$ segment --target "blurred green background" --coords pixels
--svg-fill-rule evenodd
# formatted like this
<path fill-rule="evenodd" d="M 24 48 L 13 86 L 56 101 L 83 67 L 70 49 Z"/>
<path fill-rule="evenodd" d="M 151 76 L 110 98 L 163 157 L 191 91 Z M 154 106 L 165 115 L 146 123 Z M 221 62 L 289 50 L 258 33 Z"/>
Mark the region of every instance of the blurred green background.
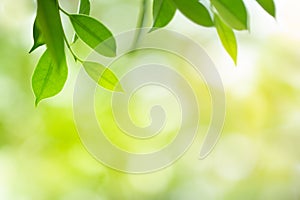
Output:
<path fill-rule="evenodd" d="M 162 199 L 182 200 L 205 199 L 247 199 L 278 200 L 287 199 L 296 200 L 300 199 L 300 73 L 300 33 L 299 18 L 300 3 L 296 0 L 277 1 L 277 20 L 271 19 L 253 0 L 246 1 L 250 16 L 251 32 L 238 33 L 239 49 L 239 60 L 236 68 L 221 46 L 215 30 L 199 27 L 189 22 L 178 13 L 168 28 L 190 36 L 204 48 L 217 67 L 224 82 L 227 99 L 227 115 L 223 133 L 213 152 L 205 160 L 198 160 L 199 151 L 204 137 L 203 133 L 198 136 L 191 147 L 183 157 L 173 165 L 158 172 L 142 175 L 124 174 L 105 167 L 94 159 L 85 149 L 79 139 L 73 119 L 72 102 L 74 83 L 80 67 L 69 58 L 70 71 L 68 81 L 63 91 L 57 96 L 42 102 L 38 108 L 34 108 L 34 98 L 31 88 L 31 76 L 43 48 L 29 56 L 28 51 L 32 44 L 32 26 L 35 15 L 35 2 L 31 0 L 14 1 L 0 0 L 0 180 L 0 200 L 29 200 L 33 199 L 46 200 L 75 200 Z M 139 9 L 140 0 L 93 0 L 92 5 L 92 14 L 103 22 L 116 34 L 135 27 Z M 76 12 L 77 1 L 60 0 L 62 6 L 71 12 Z M 203 109 L 206 117 L 201 125 L 205 129 L 209 124 L 209 109 Z M 79 44 L 75 48 L 83 57 L 88 50 Z M 68 22 L 64 19 L 68 37 L 72 38 L 72 31 Z"/>

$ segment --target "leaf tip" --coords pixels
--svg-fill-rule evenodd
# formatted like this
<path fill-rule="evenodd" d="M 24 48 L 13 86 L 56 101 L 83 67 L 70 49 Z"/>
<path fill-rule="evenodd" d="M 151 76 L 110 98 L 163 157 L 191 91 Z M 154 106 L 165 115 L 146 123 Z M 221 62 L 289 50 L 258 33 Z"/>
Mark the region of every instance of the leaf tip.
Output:
<path fill-rule="evenodd" d="M 125 92 L 121 84 L 119 82 L 114 89 L 115 93 L 116 92 L 124 93 Z"/>
<path fill-rule="evenodd" d="M 237 59 L 232 60 L 234 61 L 234 64 L 236 68 L 237 66 Z"/>
<path fill-rule="evenodd" d="M 231 58 L 234 63 L 234 64 L 236 68 L 238 63 L 237 52 L 233 54 L 230 54 L 228 51 L 228 55 L 229 54 Z"/>
<path fill-rule="evenodd" d="M 147 32 L 150 33 L 151 33 L 159 29 L 158 27 L 154 27 L 154 26 Z"/>
<path fill-rule="evenodd" d="M 28 53 L 31 54 L 35 49 L 36 48 L 34 44 L 31 49 L 30 49 Z"/>
<path fill-rule="evenodd" d="M 35 103 L 35 107 L 37 108 L 39 103 L 40 103 L 41 100 L 38 98 L 36 98 Z"/>
<path fill-rule="evenodd" d="M 30 54 L 40 46 L 43 44 L 34 44 L 28 53 Z"/>

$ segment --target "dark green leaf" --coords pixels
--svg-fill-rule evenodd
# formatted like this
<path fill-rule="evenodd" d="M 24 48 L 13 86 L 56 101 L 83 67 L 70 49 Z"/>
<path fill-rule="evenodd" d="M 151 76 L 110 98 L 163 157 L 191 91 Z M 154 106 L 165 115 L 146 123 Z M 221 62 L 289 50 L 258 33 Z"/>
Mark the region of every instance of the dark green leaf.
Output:
<path fill-rule="evenodd" d="M 211 2 L 225 22 L 233 28 L 237 30 L 244 30 L 248 29 L 248 17 L 246 8 L 243 2 L 243 0 L 211 0 Z"/>
<path fill-rule="evenodd" d="M 268 12 L 271 16 L 276 17 L 276 9 L 275 4 L 273 0 L 257 0 L 257 2 L 261 5 L 264 10 Z"/>
<path fill-rule="evenodd" d="M 34 50 L 40 46 L 44 45 L 45 43 L 42 33 L 41 29 L 38 24 L 37 21 L 37 20 L 36 18 L 34 23 L 33 30 L 33 35 L 34 43 L 30 51 L 28 52 L 30 53 L 34 51 Z"/>
<path fill-rule="evenodd" d="M 54 62 L 56 62 L 57 66 L 61 66 L 64 67 L 66 66 L 66 62 L 64 46 L 64 35 L 59 12 L 58 4 L 57 0 L 37 0 L 38 5 L 37 14 L 37 26 L 40 27 L 45 42 L 50 53 L 53 58 Z"/>
<path fill-rule="evenodd" d="M 118 79 L 114 73 L 108 68 L 98 63 L 92 62 L 84 62 L 83 65 L 85 70 L 90 77 L 99 85 L 109 90 L 114 91 L 123 92 L 123 90 L 120 84 Z"/>
<path fill-rule="evenodd" d="M 220 39 L 224 47 L 235 63 L 236 65 L 237 59 L 237 43 L 235 35 L 233 31 L 229 26 L 224 23 L 220 17 L 215 14 L 214 16 L 214 20 L 217 31 Z"/>
<path fill-rule="evenodd" d="M 88 0 L 80 0 L 79 13 L 80 14 L 89 15 L 90 13 L 90 1 Z M 73 40 L 73 44 L 74 43 L 77 41 L 78 37 L 75 33 L 75 35 Z"/>
<path fill-rule="evenodd" d="M 73 15 L 69 15 L 69 17 L 77 35 L 81 39 L 88 45 L 96 51 L 101 54 L 108 57 L 112 57 L 116 56 L 116 43 L 115 39 L 110 31 L 101 23 L 95 19 L 91 17 L 86 15 L 76 14 L 71 14 Z"/>
<path fill-rule="evenodd" d="M 180 12 L 192 21 L 198 24 L 206 27 L 210 27 L 214 25 L 210 15 L 206 7 L 197 0 L 172 0 L 175 2 L 176 6 L 180 11 Z"/>
<path fill-rule="evenodd" d="M 37 105 L 41 100 L 46 98 L 51 97 L 59 93 L 62 89 L 64 85 L 67 78 L 68 70 L 66 65 L 64 66 L 58 66 L 51 55 L 48 49 L 45 52 L 40 59 L 38 64 L 34 72 L 32 79 L 32 86 L 36 99 L 35 104 Z"/>
<path fill-rule="evenodd" d="M 176 8 L 172 0 L 154 0 L 153 5 L 153 17 L 154 21 L 153 25 L 153 29 L 158 28 L 164 27 L 165 26 L 171 21 L 175 14 L 176 10 Z"/>

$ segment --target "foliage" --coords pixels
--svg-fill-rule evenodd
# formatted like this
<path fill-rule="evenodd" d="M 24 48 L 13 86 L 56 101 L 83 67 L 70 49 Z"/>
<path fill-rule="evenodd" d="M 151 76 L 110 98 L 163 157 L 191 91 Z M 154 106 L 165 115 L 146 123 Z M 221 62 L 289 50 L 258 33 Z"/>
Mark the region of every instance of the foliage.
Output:
<path fill-rule="evenodd" d="M 71 14 L 62 9 L 59 5 L 58 0 L 37 0 L 37 15 L 34 23 L 33 32 L 34 44 L 30 52 L 43 45 L 47 45 L 47 50 L 41 58 L 34 73 L 32 80 L 32 85 L 36 98 L 37 105 L 42 99 L 53 96 L 61 91 L 66 80 L 67 74 L 67 68 L 64 44 L 66 44 L 76 61 L 83 63 L 90 63 L 82 60 L 73 52 L 65 35 L 62 24 L 60 15 L 60 11 L 69 17 L 71 23 L 75 31 L 73 42 L 76 42 L 79 38 L 90 47 L 103 56 L 112 57 L 116 56 L 117 45 L 112 33 L 106 26 L 93 17 L 89 16 L 91 4 L 89 0 L 80 0 L 80 2 L 78 14 Z M 153 0 L 153 24 L 152 31 L 165 27 L 170 23 L 177 10 L 185 16 L 191 21 L 201 26 L 208 27 L 215 27 L 222 44 L 235 63 L 237 62 L 237 43 L 234 31 L 249 30 L 249 20 L 247 10 L 243 0 L 210 0 L 210 5 L 208 6 L 197 0 Z M 97 74 L 101 78 L 92 77 L 99 85 L 107 89 L 115 90 L 118 80 L 116 76 L 109 70 L 100 64 L 94 64 L 93 67 L 98 66 L 101 74 Z M 267 12 L 275 18 L 275 5 L 273 0 L 257 0 L 257 3 Z M 86 72 L 91 76 L 90 70 Z M 108 81 L 108 76 L 113 79 Z M 99 84 L 104 82 L 110 85 L 103 84 Z M 84 65 L 86 70 L 89 69 Z"/>

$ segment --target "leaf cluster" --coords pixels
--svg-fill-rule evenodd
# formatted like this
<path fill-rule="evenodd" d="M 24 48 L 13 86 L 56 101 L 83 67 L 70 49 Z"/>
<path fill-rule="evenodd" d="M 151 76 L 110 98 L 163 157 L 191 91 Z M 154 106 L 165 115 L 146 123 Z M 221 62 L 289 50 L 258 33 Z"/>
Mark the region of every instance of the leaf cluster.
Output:
<path fill-rule="evenodd" d="M 154 21 L 152 30 L 155 30 L 164 27 L 170 23 L 174 16 L 177 10 L 183 14 L 187 18 L 191 21 L 201 26 L 206 27 L 215 27 L 222 44 L 235 63 L 237 63 L 237 42 L 234 30 L 235 31 L 241 31 L 249 29 L 249 19 L 248 12 L 244 3 L 243 0 L 209 0 L 209 6 L 205 6 L 201 1 L 195 0 L 153 0 L 153 17 Z M 276 18 L 276 10 L 275 5 L 273 0 L 256 0 L 259 5 L 268 13 L 272 16 Z"/>
<path fill-rule="evenodd" d="M 36 99 L 35 104 L 37 105 L 41 100 L 58 94 L 63 88 L 68 76 L 68 69 L 66 59 L 65 45 L 66 45 L 76 61 L 80 62 L 89 76 L 102 87 L 114 91 L 122 91 L 118 78 L 110 69 L 101 64 L 90 61 L 84 61 L 77 56 L 73 51 L 69 42 L 65 34 L 61 19 L 61 13 L 65 14 L 69 19 L 75 32 L 73 43 L 80 39 L 90 47 L 100 54 L 107 57 L 115 57 L 117 49 L 116 41 L 111 31 L 102 23 L 96 19 L 90 16 L 91 4 L 89 0 L 80 0 L 78 14 L 71 14 L 60 7 L 58 0 L 37 0 L 37 13 L 33 28 L 33 35 L 34 43 L 29 53 L 41 46 L 46 45 L 46 49 L 39 61 L 34 72 L 32 79 L 32 86 Z M 197 0 L 152 0 L 152 6 L 153 25 L 151 31 L 155 31 L 168 25 L 174 17 L 176 12 L 180 12 L 191 21 L 203 27 L 215 27 L 222 44 L 235 63 L 237 62 L 237 43 L 235 31 L 249 30 L 249 19 L 247 10 L 243 0 L 210 0 L 208 6 Z M 273 0 L 256 0 L 259 5 L 268 13 L 274 17 L 276 12 Z"/>
<path fill-rule="evenodd" d="M 37 0 L 37 13 L 33 29 L 34 44 L 30 51 L 31 52 L 43 45 L 46 45 L 46 49 L 39 61 L 34 72 L 32 79 L 32 86 L 36 99 L 35 104 L 37 105 L 41 100 L 58 94 L 63 88 L 68 75 L 68 69 L 66 61 L 65 44 L 73 55 L 75 60 L 81 62 L 88 75 L 102 87 L 110 90 L 119 91 L 123 91 L 116 76 L 110 69 L 100 64 L 88 61 L 84 61 L 77 56 L 73 51 L 65 35 L 61 20 L 60 12 L 64 13 L 69 19 L 74 29 L 75 33 L 73 43 L 80 39 L 97 52 L 103 56 L 112 57 L 116 56 L 116 42 L 110 30 L 104 25 L 93 17 L 89 16 L 90 12 L 90 0 L 81 0 L 80 3 L 78 14 L 71 14 L 62 9 L 59 5 L 58 0 Z"/>

